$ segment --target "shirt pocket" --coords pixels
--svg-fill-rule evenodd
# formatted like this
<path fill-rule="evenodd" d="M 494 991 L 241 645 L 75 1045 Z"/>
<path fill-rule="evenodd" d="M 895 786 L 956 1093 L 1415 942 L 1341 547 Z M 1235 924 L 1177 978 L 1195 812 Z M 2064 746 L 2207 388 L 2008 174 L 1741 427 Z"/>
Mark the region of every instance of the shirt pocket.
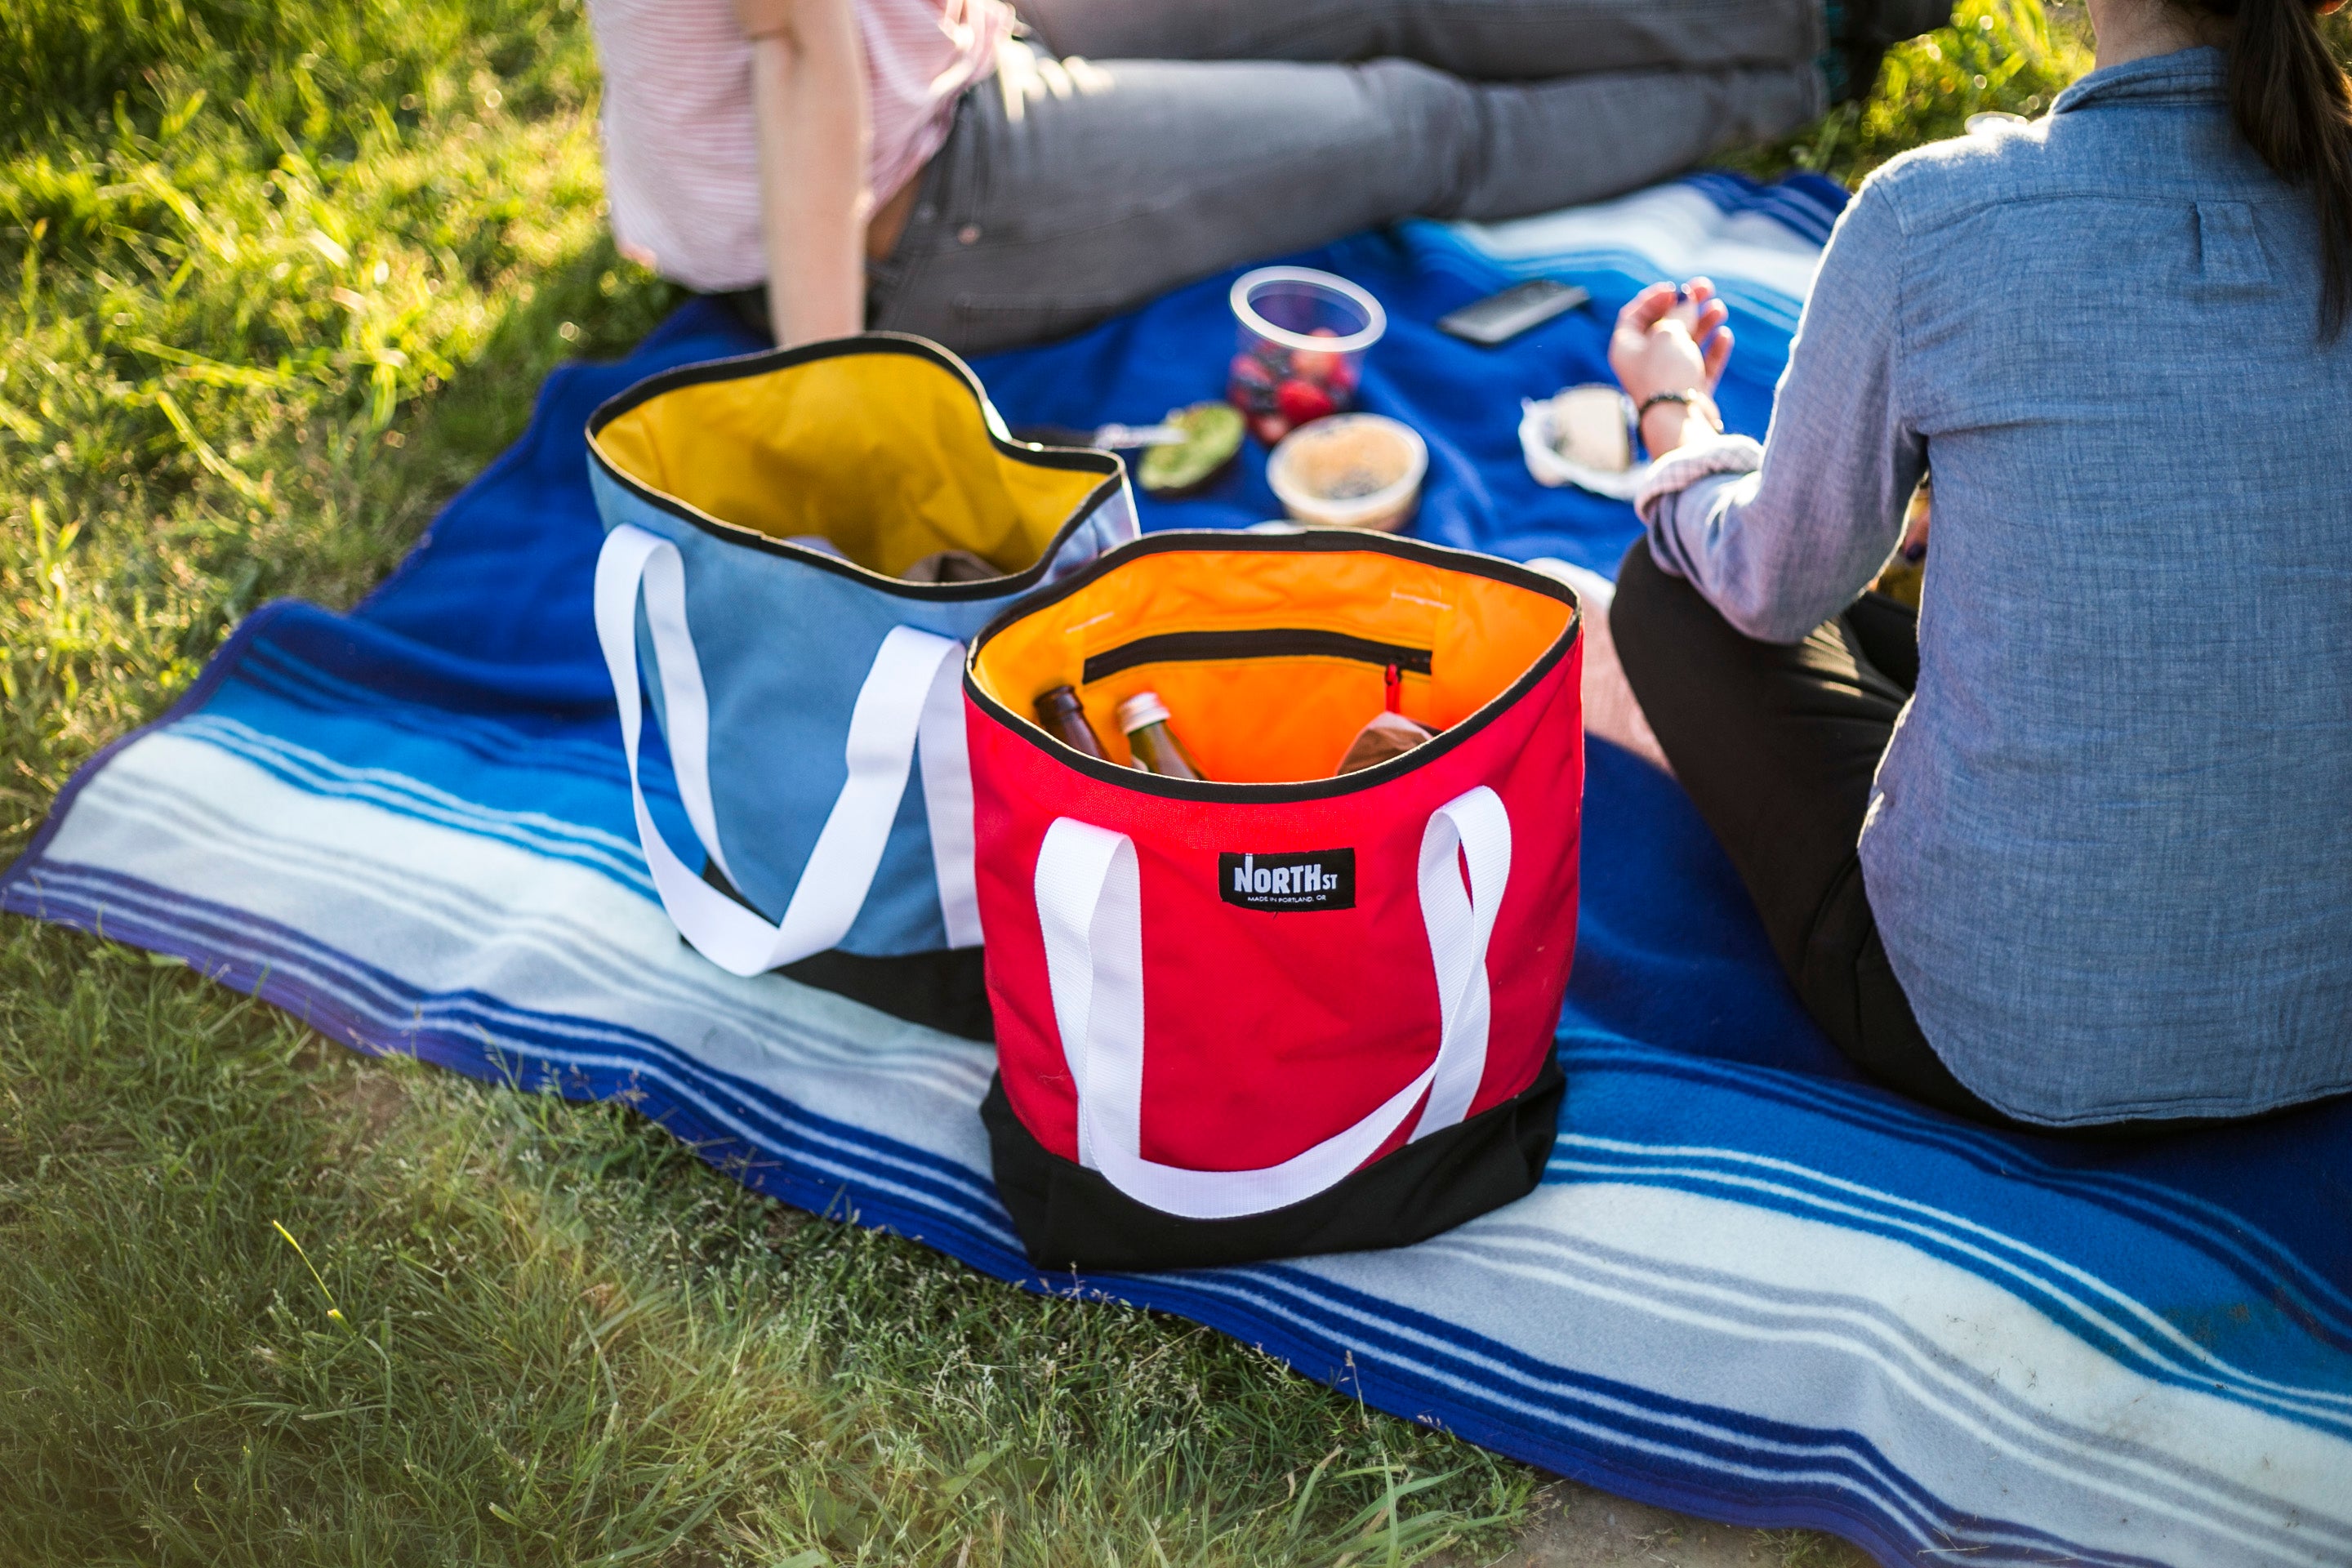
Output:
<path fill-rule="evenodd" d="M 2232 201 L 2201 201 L 2190 205 L 2196 247 L 2193 269 L 2186 283 L 2200 294 L 2232 294 L 2266 291 L 2273 288 L 2273 276 L 2256 225 L 2252 204 Z"/>

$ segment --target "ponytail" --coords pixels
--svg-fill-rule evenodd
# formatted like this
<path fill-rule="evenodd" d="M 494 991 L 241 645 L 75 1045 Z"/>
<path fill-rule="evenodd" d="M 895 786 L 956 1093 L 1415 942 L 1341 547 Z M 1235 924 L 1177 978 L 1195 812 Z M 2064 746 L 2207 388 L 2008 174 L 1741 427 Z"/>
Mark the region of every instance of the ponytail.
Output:
<path fill-rule="evenodd" d="M 2336 339 L 2352 315 L 2352 89 L 2321 32 L 2318 9 L 2301 0 L 2197 0 L 2200 10 L 2235 20 L 2226 85 L 2230 107 L 2238 130 L 2273 172 L 2291 183 L 2309 187 L 2315 201 L 2319 229 L 2322 279 L 2319 321 L 2323 339 Z"/>

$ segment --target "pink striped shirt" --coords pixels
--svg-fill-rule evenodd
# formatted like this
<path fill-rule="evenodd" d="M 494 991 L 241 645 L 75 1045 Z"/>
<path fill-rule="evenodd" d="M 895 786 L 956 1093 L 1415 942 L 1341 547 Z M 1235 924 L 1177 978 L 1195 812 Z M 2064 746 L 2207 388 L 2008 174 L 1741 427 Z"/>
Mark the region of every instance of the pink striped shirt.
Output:
<path fill-rule="evenodd" d="M 625 254 L 691 288 L 710 292 L 757 286 L 765 279 L 750 56 L 731 0 L 589 0 L 589 13 L 604 73 L 603 121 L 607 195 L 615 237 Z M 872 133 L 869 180 L 877 203 L 887 201 L 922 168 L 948 134 L 958 96 L 993 71 L 996 47 L 1009 33 L 1013 16 L 1004 0 L 854 0 L 866 58 Z"/>

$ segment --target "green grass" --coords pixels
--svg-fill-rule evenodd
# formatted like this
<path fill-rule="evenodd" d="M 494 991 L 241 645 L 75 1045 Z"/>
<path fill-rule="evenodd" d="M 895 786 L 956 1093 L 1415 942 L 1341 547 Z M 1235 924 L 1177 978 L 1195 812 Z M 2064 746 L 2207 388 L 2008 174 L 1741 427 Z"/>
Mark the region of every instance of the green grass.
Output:
<path fill-rule="evenodd" d="M 1963 134 L 1967 118 L 1981 111 L 2000 110 L 2032 117 L 2046 110 L 2061 89 L 2092 67 L 2091 51 L 2081 0 L 2061 0 L 2047 8 L 2038 0 L 1959 0 L 1954 26 L 1892 48 L 1881 70 L 1876 91 L 1867 101 L 1845 106 L 1767 155 L 1765 174 L 1776 157 L 1853 184 L 1879 164 L 1911 146 Z"/>
<path fill-rule="evenodd" d="M 495 1091 L 410 1063 L 362 1063 L 278 1016 L 128 951 L 17 927 L 4 952 L 14 991 L 0 1011 L 9 1054 L 0 1209 L 10 1262 L 0 1274 L 0 1540 L 16 1563 L 1040 1563 L 1314 1561 L 1399 1546 L 1401 1560 L 1512 1518 L 1532 1490 L 1528 1473 L 1340 1398 L 1206 1331 L 1101 1304 L 1026 1298 L 908 1245 L 756 1199 L 621 1110 Z"/>
<path fill-rule="evenodd" d="M 1297 1377 L 1256 1352 L 1182 1323 L 1113 1306 L 1025 1298 L 916 1247 L 755 1199 L 624 1110 L 495 1091 L 410 1064 L 356 1059 L 277 1015 L 132 951 L 11 920 L 0 924 L 0 1561 L 14 1563 L 1105 1563 L 1487 1561 L 1527 1515 L 1541 1477 Z M 239 616 L 274 595 L 347 605 L 389 569 L 453 489 L 518 434 L 539 379 L 563 357 L 618 352 L 675 303 L 671 290 L 616 258 L 601 222 L 592 58 L 576 0 L 16 0 L 0 18 L 0 858 L 19 850 L 71 769 L 181 691 Z M 1895 54 L 1875 98 L 1745 162 L 1854 175 L 1980 106 L 2036 108 L 2084 63 L 2079 42 L 2024 0 L 1966 0 L 1960 27 Z M 1782 1534 L 1768 1549 L 1793 1563 L 1843 1556 L 1820 1538 Z"/>

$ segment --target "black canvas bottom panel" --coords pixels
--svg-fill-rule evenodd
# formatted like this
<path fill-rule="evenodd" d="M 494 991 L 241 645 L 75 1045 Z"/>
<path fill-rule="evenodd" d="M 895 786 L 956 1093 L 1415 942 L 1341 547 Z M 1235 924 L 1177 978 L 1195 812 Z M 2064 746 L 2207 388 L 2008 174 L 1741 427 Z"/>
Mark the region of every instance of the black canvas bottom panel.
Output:
<path fill-rule="evenodd" d="M 884 957 L 864 956 L 835 950 L 818 953 L 774 971 L 794 981 L 833 992 L 899 1018 L 978 1041 L 994 1042 L 993 1021 L 984 983 L 982 949 L 975 947 Z"/>
<path fill-rule="evenodd" d="M 832 949 L 773 970 L 793 981 L 833 992 L 898 1018 L 978 1041 L 994 1042 L 993 1019 L 985 987 L 982 948 L 976 947 L 888 956 L 866 956 Z M 702 880 L 748 909 L 752 908 L 714 863 L 705 863 Z"/>
<path fill-rule="evenodd" d="M 1553 1143 L 1565 1082 L 1556 1058 L 1550 1058 L 1526 1091 L 1454 1126 L 1400 1148 L 1315 1196 L 1281 1209 L 1231 1219 L 1194 1220 L 1170 1215 L 1123 1194 L 1101 1174 L 1045 1150 L 1013 1114 L 998 1075 L 981 1109 L 991 1140 L 996 1184 L 1033 1264 L 1050 1273 L 1072 1269 L 1129 1271 L 1221 1266 L 1296 1256 L 1389 1247 L 1425 1239 L 1526 1194 L 1538 1184 Z"/>

